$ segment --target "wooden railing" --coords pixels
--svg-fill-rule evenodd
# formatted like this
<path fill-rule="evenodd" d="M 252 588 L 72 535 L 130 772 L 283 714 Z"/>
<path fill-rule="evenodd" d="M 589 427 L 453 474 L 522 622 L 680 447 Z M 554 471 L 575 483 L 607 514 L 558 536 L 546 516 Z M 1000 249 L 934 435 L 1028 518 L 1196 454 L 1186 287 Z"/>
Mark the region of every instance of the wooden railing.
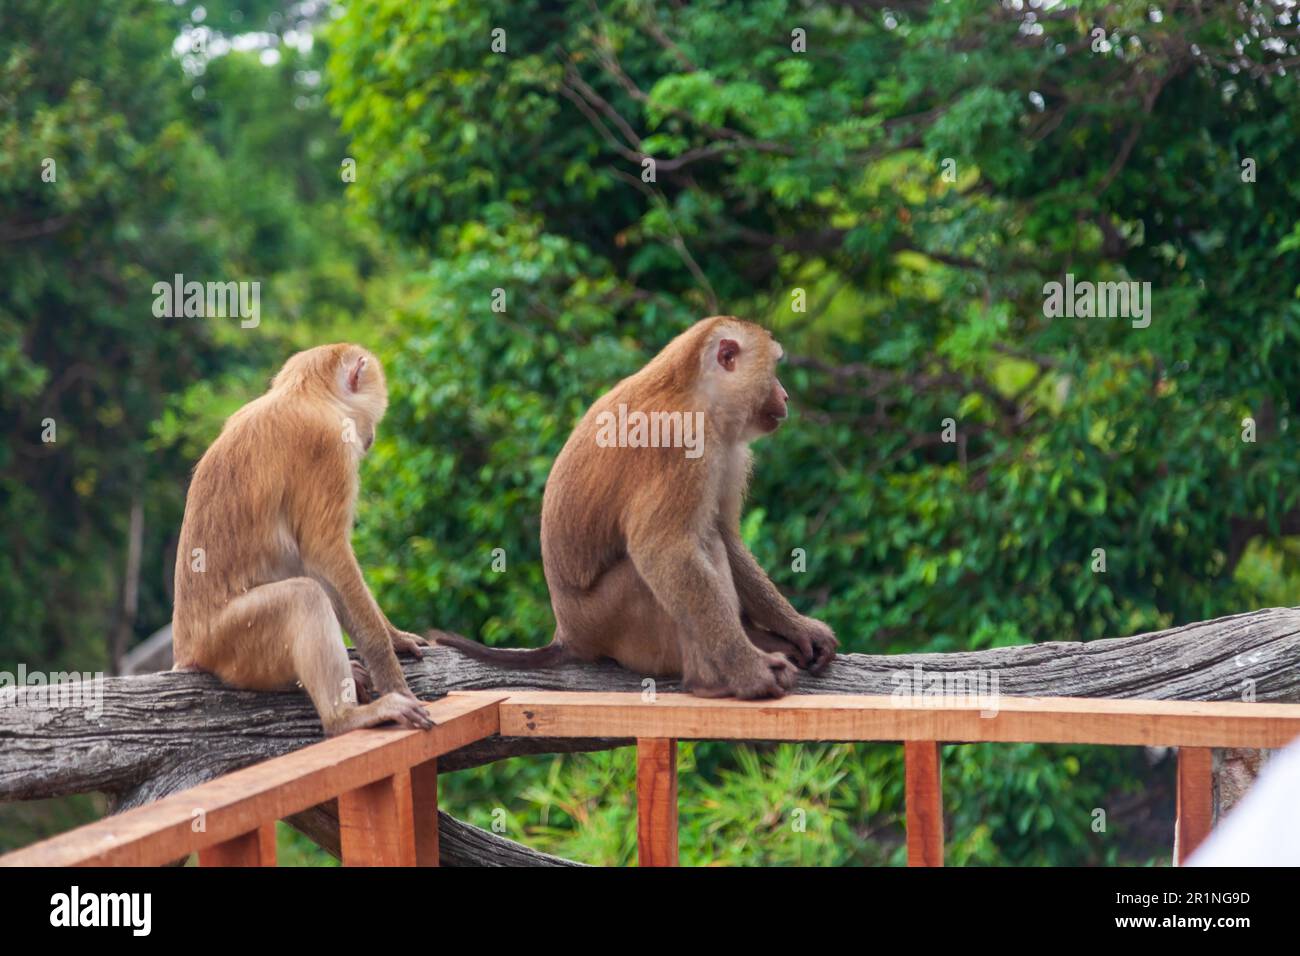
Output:
<path fill-rule="evenodd" d="M 642 866 L 673 866 L 678 860 L 676 743 L 679 739 L 793 741 L 901 741 L 904 746 L 908 865 L 942 866 L 944 845 L 939 746 L 941 742 L 1013 742 L 1177 746 L 1177 846 L 1180 863 L 1209 833 L 1212 815 L 1210 747 L 1275 748 L 1300 736 L 1300 705 L 1097 699 L 998 697 L 983 714 L 980 702 L 839 695 L 796 695 L 777 701 L 745 702 L 665 694 L 649 700 L 636 693 L 458 692 L 425 706 L 438 725 L 431 731 L 383 729 L 357 731 L 248 768 L 0 857 L 5 866 L 160 865 L 198 852 L 200 865 L 275 865 L 274 822 L 337 797 L 341 854 L 345 865 L 437 866 L 437 757 L 488 736 L 637 738 L 638 857 Z"/>

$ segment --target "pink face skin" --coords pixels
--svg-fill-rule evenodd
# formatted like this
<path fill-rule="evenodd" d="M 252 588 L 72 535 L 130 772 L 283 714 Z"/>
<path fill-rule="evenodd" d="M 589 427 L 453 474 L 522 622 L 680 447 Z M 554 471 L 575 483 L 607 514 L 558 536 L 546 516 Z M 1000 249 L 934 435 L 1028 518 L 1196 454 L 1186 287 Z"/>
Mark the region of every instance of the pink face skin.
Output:
<path fill-rule="evenodd" d="M 771 433 L 777 430 L 783 420 L 787 417 L 789 396 L 787 392 L 776 377 L 774 371 L 775 364 L 784 358 L 784 349 L 773 340 L 772 347 L 774 352 L 773 365 L 772 390 L 763 406 L 756 415 L 756 424 L 765 433 Z"/>
<path fill-rule="evenodd" d="M 758 426 L 766 433 L 774 432 L 788 415 L 788 394 L 779 381 L 774 378 L 772 391 L 766 403 L 758 412 L 756 417 Z"/>

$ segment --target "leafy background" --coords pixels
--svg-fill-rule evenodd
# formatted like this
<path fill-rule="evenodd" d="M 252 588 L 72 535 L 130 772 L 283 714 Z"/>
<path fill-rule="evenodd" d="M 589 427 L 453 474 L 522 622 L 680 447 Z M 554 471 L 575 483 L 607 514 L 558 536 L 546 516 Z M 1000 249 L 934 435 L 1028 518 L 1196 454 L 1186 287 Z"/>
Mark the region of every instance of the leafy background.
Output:
<path fill-rule="evenodd" d="M 1286 5 L 1125 2 L 613 2 L 172 0 L 2 0 L 0 18 L 0 668 L 111 670 L 116 632 L 139 640 L 170 619 L 170 576 L 189 469 L 230 412 L 257 393 L 292 350 L 342 338 L 365 342 L 384 357 L 393 403 L 366 465 L 355 545 L 380 600 L 400 627 L 444 626 L 501 645 L 541 645 L 553 626 L 540 563 L 537 515 L 550 462 L 587 403 L 699 316 L 725 311 L 766 322 L 790 352 L 794 423 L 761 444 L 744 536 L 798 608 L 828 620 L 851 652 L 944 651 L 1127 634 L 1293 600 L 1300 526 L 1289 406 L 1298 382 L 1300 208 L 1296 20 Z M 683 748 L 682 861 L 697 864 L 901 863 L 901 754 L 892 746 L 750 747 L 699 744 Z M 1136 750 L 1024 746 L 947 747 L 943 766 L 953 864 L 1164 863 L 1172 840 L 1171 766 Z M 628 863 L 633 854 L 630 756 L 620 753 L 513 760 L 448 778 L 447 809 L 532 845 L 589 862 Z M 153 318 L 151 285 L 174 275 L 262 282 L 262 322 Z M 1085 280 L 1151 282 L 1152 323 L 1043 317 L 1043 285 L 1068 273 Z M 95 815 L 95 799 L 0 807 L 0 847 L 18 845 Z M 131 507 L 145 515 L 139 612 L 121 608 Z M 285 831 L 291 859 L 320 864 L 324 855 Z M 57 421 L 57 444 L 39 441 L 44 418 Z M 40 180 L 44 158 L 57 160 L 57 183 Z M 1106 573 L 1090 570 L 1095 548 L 1106 549 Z M 641 178 L 644 155 L 656 158 L 655 182 Z M 949 417 L 960 439 L 939 439 Z"/>

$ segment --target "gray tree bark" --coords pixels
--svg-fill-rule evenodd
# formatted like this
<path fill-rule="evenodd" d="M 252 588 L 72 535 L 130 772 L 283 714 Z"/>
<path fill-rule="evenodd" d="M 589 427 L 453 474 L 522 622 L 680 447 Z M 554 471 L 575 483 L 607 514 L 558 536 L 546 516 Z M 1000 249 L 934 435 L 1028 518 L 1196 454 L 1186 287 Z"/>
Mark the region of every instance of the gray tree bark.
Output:
<path fill-rule="evenodd" d="M 19 701 L 13 688 L 0 690 L 0 800 L 34 799 L 90 791 L 106 792 L 118 812 L 321 740 L 320 723 L 304 692 L 260 693 L 231 690 L 207 675 L 166 672 L 141 676 L 106 678 L 91 683 L 96 699 L 74 707 L 50 707 L 52 688 L 25 688 Z M 1130 637 L 1087 642 L 1054 642 L 948 654 L 842 655 L 819 677 L 800 675 L 799 693 L 892 694 L 897 676 L 920 664 L 928 674 L 980 670 L 997 675 L 999 693 L 1017 695 L 1208 700 L 1238 700 L 1251 694 L 1260 701 L 1300 702 L 1300 608 L 1273 608 Z M 402 659 L 410 687 L 421 699 L 435 699 L 453 690 L 536 689 L 587 691 L 641 691 L 641 678 L 610 663 L 565 665 L 542 671 L 513 670 L 474 662 L 449 649 L 433 648 L 420 661 Z M 483 865 L 554 864 L 565 863 L 442 815 L 446 862 Z M 491 738 L 439 759 L 440 770 L 465 769 L 516 755 L 602 750 L 632 743 L 625 739 Z M 1216 793 L 1222 811 L 1227 809 L 1258 756 L 1229 750 L 1219 760 Z M 330 850 L 330 828 L 336 826 L 326 805 L 290 821 Z M 680 690 L 675 681 L 658 683 L 661 693 Z"/>

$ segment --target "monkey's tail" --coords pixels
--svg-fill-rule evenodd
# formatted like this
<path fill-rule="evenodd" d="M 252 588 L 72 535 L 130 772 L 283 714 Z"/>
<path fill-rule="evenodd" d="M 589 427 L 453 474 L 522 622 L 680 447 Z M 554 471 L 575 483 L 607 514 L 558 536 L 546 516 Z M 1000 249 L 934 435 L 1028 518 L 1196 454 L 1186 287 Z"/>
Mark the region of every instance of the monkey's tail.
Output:
<path fill-rule="evenodd" d="M 460 635 L 433 629 L 427 636 L 432 643 L 453 648 L 473 659 L 489 663 L 520 669 L 535 669 L 553 666 L 571 659 L 564 645 L 555 641 L 541 648 L 525 649 L 509 649 L 490 647 Z"/>

